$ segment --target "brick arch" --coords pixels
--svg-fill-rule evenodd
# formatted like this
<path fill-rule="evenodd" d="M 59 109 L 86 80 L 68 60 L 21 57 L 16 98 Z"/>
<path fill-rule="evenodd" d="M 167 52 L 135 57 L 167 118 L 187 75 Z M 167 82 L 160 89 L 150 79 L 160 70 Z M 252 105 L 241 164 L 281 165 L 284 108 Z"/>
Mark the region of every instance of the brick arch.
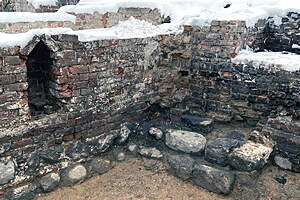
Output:
<path fill-rule="evenodd" d="M 41 36 L 34 36 L 32 40 L 28 42 L 28 44 L 20 50 L 20 55 L 23 56 L 28 56 L 30 53 L 41 40 L 49 49 L 51 51 L 52 57 L 55 57 L 57 53 L 60 49 L 58 45 L 55 40 L 52 39 L 51 36 L 43 35 L 39 35 Z"/>

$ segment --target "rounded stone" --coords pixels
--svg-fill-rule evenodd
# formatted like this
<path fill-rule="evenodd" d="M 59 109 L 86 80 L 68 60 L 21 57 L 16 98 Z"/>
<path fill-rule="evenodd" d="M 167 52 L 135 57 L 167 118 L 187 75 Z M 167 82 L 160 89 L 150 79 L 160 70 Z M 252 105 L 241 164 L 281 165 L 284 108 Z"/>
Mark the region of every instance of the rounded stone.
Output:
<path fill-rule="evenodd" d="M 149 134 L 153 136 L 157 139 L 159 140 L 160 139 L 163 137 L 163 133 L 160 129 L 153 127 L 151 127 L 149 131 Z"/>
<path fill-rule="evenodd" d="M 139 154 L 144 157 L 148 158 L 152 158 L 159 159 L 163 157 L 162 153 L 157 149 L 154 147 L 140 147 L 140 149 L 138 151 Z"/>
<path fill-rule="evenodd" d="M 83 165 L 79 164 L 78 165 L 74 165 L 67 168 L 64 173 L 61 177 L 63 178 L 63 185 L 70 186 L 75 184 L 85 179 L 87 175 L 87 171 L 85 167 Z"/>
<path fill-rule="evenodd" d="M 80 180 L 84 178 L 87 174 L 87 172 L 86 168 L 82 165 L 78 165 L 76 166 L 72 169 L 69 171 L 68 176 L 71 179 L 76 180 Z"/>
<path fill-rule="evenodd" d="M 136 152 L 137 150 L 137 145 L 136 144 L 132 144 L 128 146 L 128 151 L 132 152 Z"/>
<path fill-rule="evenodd" d="M 94 158 L 90 164 L 90 167 L 92 171 L 92 172 L 100 174 L 103 174 L 109 171 L 113 166 L 111 161 L 107 159 L 95 158 L 95 160 Z"/>
<path fill-rule="evenodd" d="M 14 179 L 15 175 L 15 166 L 13 161 L 11 160 L 7 161 L 0 161 L 0 185 L 3 185 L 8 183 L 12 180 Z"/>
<path fill-rule="evenodd" d="M 274 158 L 274 161 L 276 164 L 277 165 L 281 168 L 283 169 L 292 170 L 292 164 L 289 160 L 288 158 L 284 158 L 278 155 L 277 154 Z"/>
<path fill-rule="evenodd" d="M 119 152 L 116 156 L 116 160 L 119 161 L 124 161 L 126 157 L 125 153 L 123 152 Z"/>
<path fill-rule="evenodd" d="M 42 186 L 43 191 L 48 192 L 52 191 L 57 188 L 60 182 L 60 175 L 57 173 L 51 173 L 49 174 L 48 174 L 41 178 L 40 182 L 41 188 Z"/>

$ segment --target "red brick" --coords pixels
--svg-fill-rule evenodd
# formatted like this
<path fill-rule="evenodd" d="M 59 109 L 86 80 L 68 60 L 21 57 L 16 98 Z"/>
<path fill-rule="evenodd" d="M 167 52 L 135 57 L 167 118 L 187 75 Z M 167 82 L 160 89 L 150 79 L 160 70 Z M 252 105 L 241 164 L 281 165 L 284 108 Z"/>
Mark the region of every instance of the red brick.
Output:
<path fill-rule="evenodd" d="M 68 83 L 69 81 L 69 77 L 67 76 L 57 76 L 55 80 L 58 84 Z"/>
<path fill-rule="evenodd" d="M 70 73 L 75 74 L 81 73 L 85 73 L 89 72 L 89 70 L 88 66 L 84 65 L 78 65 L 80 66 L 75 66 L 69 67 L 69 69 Z"/>
<path fill-rule="evenodd" d="M 24 147 L 28 145 L 33 144 L 33 140 L 30 138 L 26 138 L 28 139 L 25 139 L 18 141 L 13 142 L 12 147 L 14 149 Z"/>

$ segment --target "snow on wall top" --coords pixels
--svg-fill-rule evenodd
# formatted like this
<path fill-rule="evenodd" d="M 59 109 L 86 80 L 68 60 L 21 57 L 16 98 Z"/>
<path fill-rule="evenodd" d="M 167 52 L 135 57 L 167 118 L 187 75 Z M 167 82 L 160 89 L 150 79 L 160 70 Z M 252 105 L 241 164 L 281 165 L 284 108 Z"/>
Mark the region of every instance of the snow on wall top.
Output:
<path fill-rule="evenodd" d="M 49 13 L 41 13 L 21 12 L 0 12 L 0 23 L 10 23 L 27 22 L 46 21 L 70 21 L 74 23 L 75 23 L 76 19 L 76 16 L 63 12 Z"/>
<path fill-rule="evenodd" d="M 97 12 L 101 13 L 110 12 L 116 12 L 121 7 L 158 8 L 163 15 L 171 17 L 173 23 L 184 25 L 191 25 L 200 26 L 208 24 L 213 20 L 245 20 L 248 26 L 252 26 L 256 23 L 258 19 L 263 19 L 272 16 L 285 16 L 289 11 L 300 12 L 300 0 L 265 0 L 261 1 L 257 0 L 162 0 L 88 0 L 82 0 L 76 5 L 70 5 L 59 8 L 62 11 L 80 13 L 90 13 Z"/>
<path fill-rule="evenodd" d="M 299 71 L 300 69 L 300 55 L 295 54 L 291 53 L 273 52 L 255 52 L 248 50 L 243 50 L 239 52 L 239 53 L 236 57 L 232 59 L 232 62 L 236 64 L 251 64 L 256 67 L 258 68 L 262 66 L 263 67 L 268 67 L 273 68 L 274 66 L 284 70 L 292 72 Z"/>
<path fill-rule="evenodd" d="M 41 4 L 43 6 L 56 6 L 57 0 L 27 0 L 27 2 L 33 5 L 36 9 L 40 8 Z"/>
<path fill-rule="evenodd" d="M 29 31 L 25 33 L 12 34 L 0 33 L 0 47 L 16 46 L 25 47 L 32 38 L 36 35 L 43 35 L 41 34 L 51 35 L 62 34 L 77 35 L 79 40 L 83 42 L 96 40 L 117 39 L 140 38 L 152 37 L 158 35 L 176 33 L 183 31 L 182 29 L 173 26 L 169 24 L 164 24 L 156 26 L 146 21 L 142 20 L 138 20 L 132 17 L 129 20 L 121 22 L 117 25 L 111 28 L 106 28 L 85 30 L 75 31 L 69 28 L 54 28 L 34 29 Z"/>

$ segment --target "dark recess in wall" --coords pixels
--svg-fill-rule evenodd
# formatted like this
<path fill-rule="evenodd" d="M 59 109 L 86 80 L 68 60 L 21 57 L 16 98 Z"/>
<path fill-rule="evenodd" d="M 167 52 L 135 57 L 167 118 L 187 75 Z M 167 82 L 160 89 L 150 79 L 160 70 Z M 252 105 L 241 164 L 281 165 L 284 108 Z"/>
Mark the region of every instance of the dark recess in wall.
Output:
<path fill-rule="evenodd" d="M 47 46 L 41 41 L 35 46 L 35 47 L 29 55 L 27 60 L 26 65 L 28 69 L 27 76 L 29 87 L 28 91 L 29 101 L 29 105 L 32 116 L 39 116 L 45 114 L 49 114 L 55 111 L 58 108 L 55 104 L 55 100 L 53 96 L 50 92 L 50 84 L 52 75 L 51 74 L 51 65 L 54 63 L 50 56 L 51 53 Z"/>

